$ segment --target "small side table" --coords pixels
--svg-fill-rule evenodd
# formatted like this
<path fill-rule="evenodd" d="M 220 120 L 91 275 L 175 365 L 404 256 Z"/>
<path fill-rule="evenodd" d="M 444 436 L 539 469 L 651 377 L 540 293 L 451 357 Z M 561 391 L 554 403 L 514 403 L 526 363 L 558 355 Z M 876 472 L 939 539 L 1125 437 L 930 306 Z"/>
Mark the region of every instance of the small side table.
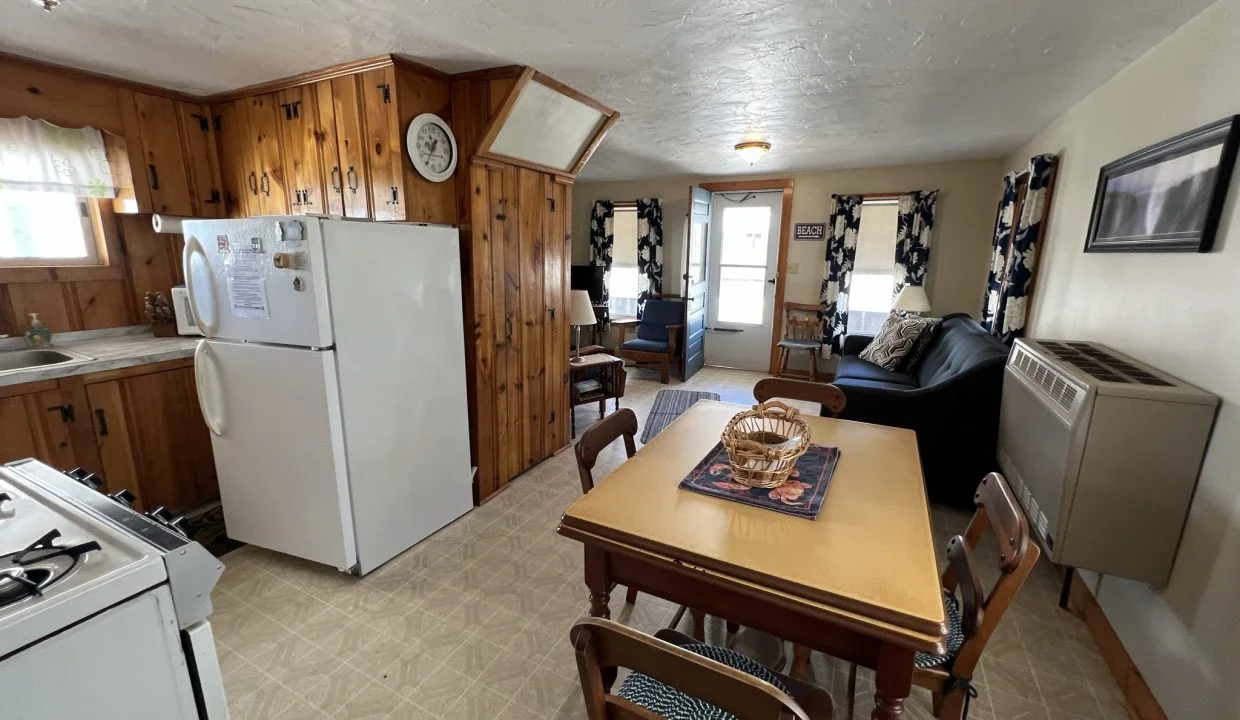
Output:
<path fill-rule="evenodd" d="M 598 403 L 600 418 L 606 414 L 606 399 L 615 399 L 615 409 L 619 409 L 619 400 L 623 395 L 626 376 L 623 359 L 606 353 L 593 353 L 582 357 L 579 361 L 569 361 L 570 424 L 572 437 L 576 437 L 575 426 L 575 407 L 594 402 Z M 591 387 L 579 388 L 582 383 L 589 383 Z"/>

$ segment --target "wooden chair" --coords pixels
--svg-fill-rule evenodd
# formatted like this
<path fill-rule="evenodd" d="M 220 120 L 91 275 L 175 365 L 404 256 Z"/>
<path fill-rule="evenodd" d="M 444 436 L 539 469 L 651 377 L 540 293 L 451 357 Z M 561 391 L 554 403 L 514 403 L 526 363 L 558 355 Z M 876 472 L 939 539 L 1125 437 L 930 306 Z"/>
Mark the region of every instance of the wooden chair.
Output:
<path fill-rule="evenodd" d="M 681 335 L 684 327 L 684 299 L 677 296 L 660 295 L 646 301 L 641 319 L 614 319 L 611 324 L 618 329 L 617 354 L 621 357 L 631 360 L 637 365 L 644 363 L 657 363 L 661 370 L 661 382 L 666 385 L 670 379 L 670 369 L 673 362 L 678 363 L 683 347 Z M 626 334 L 629 327 L 635 327 L 636 338 L 626 340 Z"/>
<path fill-rule="evenodd" d="M 959 633 L 945 655 L 917 654 L 913 684 L 931 690 L 934 715 L 940 720 L 959 720 L 974 693 L 971 681 L 987 642 L 1039 558 L 1041 551 L 1037 543 L 1032 541 L 1028 523 L 1001 474 L 991 472 L 982 481 L 975 494 L 976 511 L 963 536 L 955 536 L 949 542 L 947 550 L 948 564 L 941 578 L 952 631 Z M 972 556 L 988 526 L 998 542 L 999 579 L 986 593 L 975 570 L 976 562 Z M 848 677 L 847 717 L 852 717 L 857 667 L 852 665 Z M 961 599 L 954 600 L 957 590 Z"/>
<path fill-rule="evenodd" d="M 764 378 L 756 384 L 753 391 L 755 399 L 758 403 L 764 403 L 775 398 L 781 398 L 820 403 L 826 415 L 837 418 L 847 405 L 844 392 L 835 385 L 780 378 Z"/>
<path fill-rule="evenodd" d="M 638 419 L 632 409 L 624 408 L 601 420 L 584 432 L 574 448 L 583 494 L 590 492 L 594 488 L 593 470 L 600 452 L 617 439 L 623 437 L 627 457 L 632 458 L 636 452 L 635 438 L 638 428 Z M 626 603 L 635 603 L 637 596 L 637 589 L 629 588 L 626 594 Z"/>
<path fill-rule="evenodd" d="M 780 368 L 777 375 L 783 377 L 790 374 L 788 368 L 789 357 L 792 351 L 807 351 L 809 355 L 809 381 L 816 382 L 818 377 L 817 362 L 823 345 L 822 340 L 825 321 L 822 315 L 822 305 L 785 302 L 783 307 L 784 315 L 784 337 L 778 342 L 780 362 Z"/>
<path fill-rule="evenodd" d="M 833 717 L 833 704 L 829 695 L 821 689 L 757 667 L 757 671 L 781 682 L 789 689 L 787 693 L 757 676 L 689 649 L 696 641 L 676 631 L 662 630 L 652 637 L 612 621 L 595 618 L 583 618 L 570 630 L 589 720 L 657 720 L 660 716 L 625 696 L 634 692 L 636 682 L 622 686 L 618 694 L 611 693 L 609 678 L 615 678 L 615 668 L 624 667 L 746 720 L 784 719 L 829 720 Z M 752 667 L 747 658 L 731 651 L 697 645 L 697 649 L 738 665 Z"/>

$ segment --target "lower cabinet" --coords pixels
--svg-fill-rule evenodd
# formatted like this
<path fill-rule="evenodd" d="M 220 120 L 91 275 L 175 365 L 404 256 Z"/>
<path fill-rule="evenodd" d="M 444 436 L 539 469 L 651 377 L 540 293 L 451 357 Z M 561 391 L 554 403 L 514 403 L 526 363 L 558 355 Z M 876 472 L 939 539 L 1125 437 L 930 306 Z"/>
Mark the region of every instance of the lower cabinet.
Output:
<path fill-rule="evenodd" d="M 10 388 L 0 399 L 0 426 L 6 430 L 0 438 L 0 462 L 33 456 L 61 470 L 79 466 L 103 477 L 108 493 L 127 488 L 136 495 L 135 507 L 147 511 L 162 506 L 179 513 L 220 497 L 209 434 L 198 404 L 191 360 L 185 359 Z"/>

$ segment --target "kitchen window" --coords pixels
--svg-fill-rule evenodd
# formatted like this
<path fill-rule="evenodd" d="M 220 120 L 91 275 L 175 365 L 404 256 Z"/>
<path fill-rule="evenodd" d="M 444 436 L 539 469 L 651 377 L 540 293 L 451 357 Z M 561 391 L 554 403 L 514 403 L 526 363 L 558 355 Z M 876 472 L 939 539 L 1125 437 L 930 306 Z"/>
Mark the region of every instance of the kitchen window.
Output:
<path fill-rule="evenodd" d="M 95 218 L 97 214 L 89 198 L 81 198 L 69 193 L 0 189 L 0 267 L 91 265 L 101 265 Z"/>
<path fill-rule="evenodd" d="M 849 281 L 847 334 L 875 335 L 879 331 L 893 304 L 897 279 L 895 252 L 897 237 L 898 203 L 894 200 L 864 201 L 861 210 L 861 219 L 854 267 Z"/>
<path fill-rule="evenodd" d="M 637 236 L 638 232 L 637 213 L 635 207 L 615 207 L 613 218 L 613 231 L 612 266 L 608 285 L 609 301 L 609 310 L 611 317 L 636 317 L 639 288 Z"/>

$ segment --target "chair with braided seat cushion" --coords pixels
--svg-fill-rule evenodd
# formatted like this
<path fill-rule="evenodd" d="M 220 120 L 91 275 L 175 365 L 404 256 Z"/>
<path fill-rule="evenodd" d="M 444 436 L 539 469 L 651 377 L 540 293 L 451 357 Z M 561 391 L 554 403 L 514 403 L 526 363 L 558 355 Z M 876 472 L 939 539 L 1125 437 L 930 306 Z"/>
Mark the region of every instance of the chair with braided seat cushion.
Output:
<path fill-rule="evenodd" d="M 776 374 L 780 377 L 791 375 L 788 366 L 791 353 L 797 351 L 808 352 L 809 366 L 808 377 L 811 382 L 816 382 L 818 378 L 817 361 L 823 346 L 822 340 L 824 321 L 821 305 L 785 302 L 783 306 L 784 318 L 784 336 L 778 341 L 779 353 L 779 369 Z"/>
<path fill-rule="evenodd" d="M 778 674 L 733 651 L 705 644 L 674 630 L 661 630 L 653 637 L 612 621 L 599 618 L 583 618 L 575 624 L 569 634 L 574 647 L 589 720 L 621 719 L 665 720 L 776 720 L 831 720 L 835 710 L 829 694 L 821 688 Z M 611 680 L 620 666 L 633 670 L 617 693 L 611 693 Z"/>

